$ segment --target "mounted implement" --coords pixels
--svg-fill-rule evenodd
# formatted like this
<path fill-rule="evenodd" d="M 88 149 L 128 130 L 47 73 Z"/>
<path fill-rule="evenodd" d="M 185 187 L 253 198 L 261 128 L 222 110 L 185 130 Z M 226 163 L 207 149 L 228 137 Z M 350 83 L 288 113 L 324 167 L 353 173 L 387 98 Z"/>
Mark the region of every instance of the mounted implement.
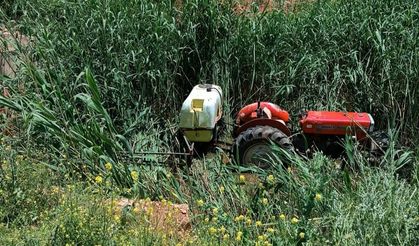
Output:
<path fill-rule="evenodd" d="M 183 103 L 181 107 L 179 128 L 184 135 L 189 141 L 199 143 L 209 143 L 216 139 L 216 127 L 222 116 L 222 91 L 219 86 L 207 84 L 203 84 L 201 85 L 196 85 Z"/>

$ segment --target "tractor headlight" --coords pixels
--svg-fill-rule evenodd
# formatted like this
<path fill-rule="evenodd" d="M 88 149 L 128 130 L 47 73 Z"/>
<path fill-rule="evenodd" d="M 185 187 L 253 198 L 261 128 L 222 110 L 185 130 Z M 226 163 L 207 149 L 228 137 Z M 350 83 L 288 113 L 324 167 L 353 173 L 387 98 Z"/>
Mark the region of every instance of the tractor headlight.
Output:
<path fill-rule="evenodd" d="M 370 125 L 368 130 L 369 132 L 373 132 L 374 130 L 375 121 L 374 120 L 372 116 L 370 115 L 372 114 L 368 114 L 370 121 Z"/>

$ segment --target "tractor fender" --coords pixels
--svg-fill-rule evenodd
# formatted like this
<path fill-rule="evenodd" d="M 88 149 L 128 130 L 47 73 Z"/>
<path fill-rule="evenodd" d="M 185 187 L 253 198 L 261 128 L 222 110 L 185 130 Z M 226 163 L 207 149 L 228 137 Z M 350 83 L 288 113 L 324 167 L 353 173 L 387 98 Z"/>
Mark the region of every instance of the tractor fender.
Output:
<path fill-rule="evenodd" d="M 249 128 L 257 126 L 262 126 L 264 125 L 273 127 L 278 129 L 288 136 L 290 136 L 291 132 L 283 120 L 279 120 L 266 118 L 260 118 L 252 120 L 251 120 L 240 126 L 234 131 L 235 137 L 239 135 L 242 132 L 248 129 Z"/>
<path fill-rule="evenodd" d="M 287 123 L 288 121 L 289 123 L 289 113 L 286 111 L 282 109 L 277 105 L 269 102 L 260 102 L 260 108 L 264 109 L 268 109 L 270 111 L 271 117 L 269 118 L 274 118 L 282 120 Z M 242 122 L 246 122 L 256 118 L 254 114 L 258 107 L 258 103 L 257 102 L 248 105 L 244 107 L 239 111 L 237 115 L 236 122 L 237 124 L 241 124 Z"/>

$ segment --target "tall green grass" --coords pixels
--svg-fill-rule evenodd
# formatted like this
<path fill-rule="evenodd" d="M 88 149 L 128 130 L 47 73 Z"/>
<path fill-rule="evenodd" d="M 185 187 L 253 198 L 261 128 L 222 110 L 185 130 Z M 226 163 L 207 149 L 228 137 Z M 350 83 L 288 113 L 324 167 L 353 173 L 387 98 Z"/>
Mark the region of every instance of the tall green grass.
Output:
<path fill-rule="evenodd" d="M 417 114 L 418 66 L 417 27 L 418 6 L 410 1 L 374 1 L 336 2 L 322 1 L 303 4 L 298 12 L 275 11 L 262 13 L 236 13 L 232 10 L 236 2 L 200 1 L 185 1 L 180 5 L 168 0 L 158 4 L 152 1 L 38 1 L 18 1 L 2 10 L 2 19 L 12 30 L 19 30 L 32 38 L 28 48 L 16 44 L 18 69 L 16 78 L 4 78 L 2 83 L 12 91 L 10 98 L 0 97 L 1 104 L 18 112 L 21 116 L 15 124 L 22 124 L 28 138 L 53 148 L 55 152 L 83 159 L 93 171 L 102 170 L 104 162 L 116 163 L 123 160 L 121 152 L 131 153 L 142 150 L 161 151 L 173 150 L 173 139 L 178 107 L 192 86 L 197 83 L 216 83 L 222 86 L 225 93 L 225 118 L 229 121 L 236 109 L 256 99 L 275 101 L 295 114 L 301 109 L 357 110 L 371 112 L 382 129 L 397 128 L 400 133 L 399 142 L 413 146 L 417 143 Z M 123 167 L 115 176 L 122 183 L 129 170 Z"/>
<path fill-rule="evenodd" d="M 379 126 L 384 128 L 389 122 L 402 127 L 403 141 L 411 144 L 413 140 L 407 136 L 417 133 L 417 123 L 418 39 L 418 8 L 414 1 L 320 1 L 306 4 L 297 12 L 286 13 L 280 10 L 261 14 L 237 14 L 232 11 L 235 2 L 203 1 L 196 0 L 184 1 L 180 6 L 172 1 L 155 2 L 151 1 L 49 1 L 37 0 L 32 2 L 20 1 L 15 2 L 16 13 L 21 13 L 17 27 L 35 39 L 33 57 L 37 63 L 37 67 L 48 74 L 61 89 L 63 97 L 68 100 L 80 91 L 78 76 L 87 66 L 91 69 L 100 88 L 103 104 L 119 130 L 123 130 L 134 123 L 144 109 L 145 105 L 149 105 L 156 116 L 173 116 L 173 108 L 178 108 L 180 103 L 194 84 L 205 82 L 220 84 L 225 92 L 227 113 L 233 112 L 244 104 L 258 99 L 274 101 L 295 114 L 302 109 L 356 110 L 372 112 Z M 32 85 L 26 82 L 28 92 Z"/>
<path fill-rule="evenodd" d="M 33 41 L 29 47 L 19 47 L 21 69 L 16 78 L 3 80 L 3 85 L 10 87 L 13 92 L 11 98 L 1 98 L 1 103 L 21 112 L 29 134 L 43 132 L 42 136 L 59 149 L 96 160 L 100 158 L 116 161 L 121 158 L 116 154 L 121 151 L 156 150 L 166 151 L 171 148 L 172 130 L 159 130 L 165 128 L 173 129 L 180 103 L 195 83 L 218 83 L 225 92 L 225 109 L 227 122 L 238 107 L 255 100 L 269 100 L 277 103 L 295 115 L 302 109 L 354 110 L 372 112 L 379 128 L 396 127 L 400 130 L 400 142 L 412 145 L 417 144 L 418 50 L 417 5 L 410 1 L 375 1 L 335 2 L 323 1 L 307 3 L 297 12 L 272 11 L 260 14 L 244 13 L 239 14 L 232 11 L 235 2 L 186 0 L 180 5 L 167 0 L 157 4 L 151 1 L 38 1 L 17 1 L 12 7 L 1 12 L 4 22 L 30 36 Z M 162 139 L 162 145 L 156 148 L 142 140 L 148 135 Z M 11 17 L 17 18 L 17 23 L 9 22 Z"/>

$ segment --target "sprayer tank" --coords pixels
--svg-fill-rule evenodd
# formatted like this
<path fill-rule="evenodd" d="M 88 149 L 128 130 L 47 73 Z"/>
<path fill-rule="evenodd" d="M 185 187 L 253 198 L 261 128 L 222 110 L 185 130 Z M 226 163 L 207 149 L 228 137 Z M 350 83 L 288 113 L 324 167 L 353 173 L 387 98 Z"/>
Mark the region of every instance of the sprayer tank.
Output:
<path fill-rule="evenodd" d="M 210 84 L 201 84 L 195 86 L 192 90 L 189 95 L 183 103 L 180 114 L 180 122 L 179 126 L 183 133 L 190 142 L 209 142 L 213 140 L 216 126 L 222 115 L 222 91 L 219 86 Z"/>

